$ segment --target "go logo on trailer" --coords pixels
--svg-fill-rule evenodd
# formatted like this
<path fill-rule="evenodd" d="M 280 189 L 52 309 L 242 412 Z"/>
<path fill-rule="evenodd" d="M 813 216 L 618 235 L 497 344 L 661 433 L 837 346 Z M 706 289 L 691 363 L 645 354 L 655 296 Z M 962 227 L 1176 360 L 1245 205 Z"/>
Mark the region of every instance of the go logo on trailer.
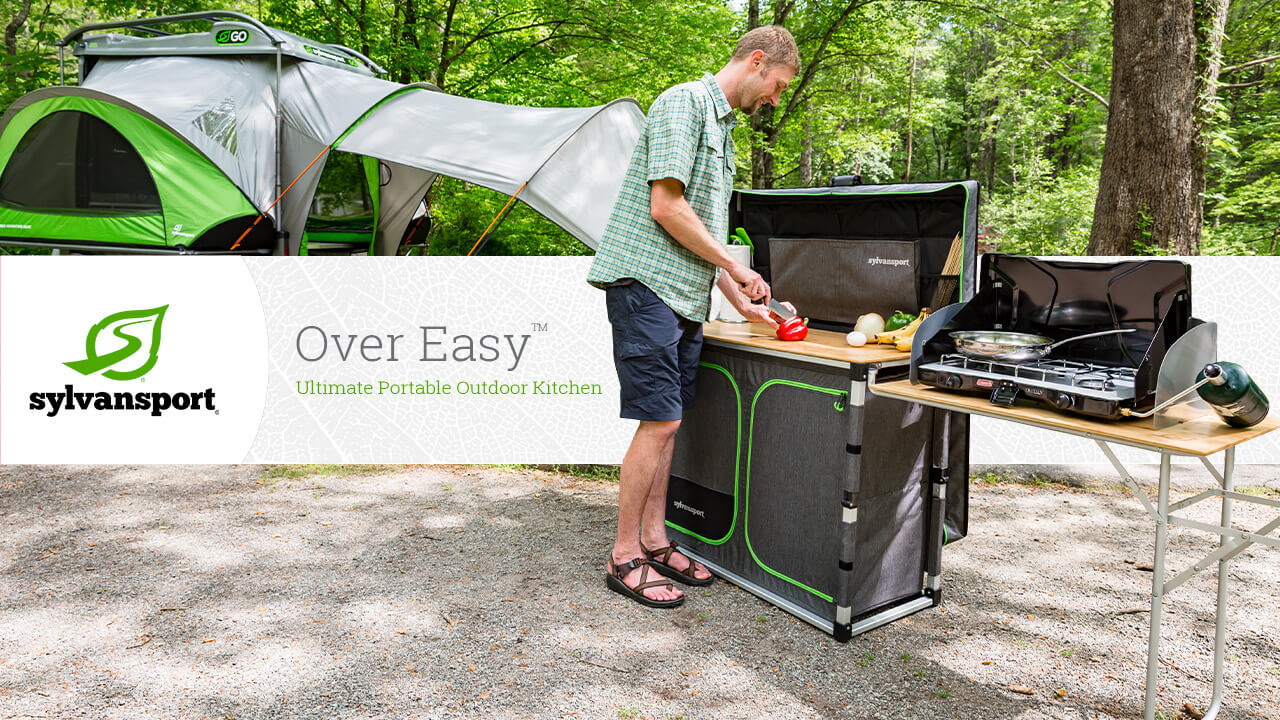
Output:
<path fill-rule="evenodd" d="M 233 45 L 244 44 L 248 42 L 250 36 L 248 30 L 236 28 L 219 30 L 215 35 L 215 43 L 219 45 Z"/>
<path fill-rule="evenodd" d="M 154 308 L 123 311 L 111 314 L 90 326 L 85 339 L 85 358 L 62 363 L 83 376 L 98 375 L 114 381 L 140 380 L 154 368 L 158 360 L 163 321 L 169 305 Z M 211 411 L 217 413 L 214 388 L 184 392 L 162 391 L 78 391 L 70 382 L 58 390 L 30 392 L 28 409 L 41 412 L 51 418 L 65 411 L 141 411 L 157 418 L 168 411 Z"/>

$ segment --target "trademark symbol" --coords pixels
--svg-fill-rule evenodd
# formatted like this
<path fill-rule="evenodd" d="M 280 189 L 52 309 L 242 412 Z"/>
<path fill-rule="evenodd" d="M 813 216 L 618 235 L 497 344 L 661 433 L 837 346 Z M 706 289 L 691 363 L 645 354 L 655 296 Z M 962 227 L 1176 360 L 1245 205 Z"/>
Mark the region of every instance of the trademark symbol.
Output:
<path fill-rule="evenodd" d="M 534 332 L 548 332 L 548 323 L 540 322 L 532 322 L 532 328 Z"/>

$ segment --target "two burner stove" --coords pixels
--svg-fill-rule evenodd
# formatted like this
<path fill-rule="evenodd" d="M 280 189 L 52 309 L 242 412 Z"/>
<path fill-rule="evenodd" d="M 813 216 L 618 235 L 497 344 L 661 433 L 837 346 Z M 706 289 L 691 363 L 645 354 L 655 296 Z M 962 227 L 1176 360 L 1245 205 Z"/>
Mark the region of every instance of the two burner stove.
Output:
<path fill-rule="evenodd" d="M 1011 406 L 1021 397 L 1040 402 L 1056 409 L 1107 418 L 1120 417 L 1120 408 L 1133 408 L 1135 396 L 1135 369 L 1073 360 L 1048 360 L 1017 362 L 972 358 L 957 354 L 944 354 L 935 362 L 919 365 L 919 381 L 945 389 L 989 395 L 993 404 Z"/>

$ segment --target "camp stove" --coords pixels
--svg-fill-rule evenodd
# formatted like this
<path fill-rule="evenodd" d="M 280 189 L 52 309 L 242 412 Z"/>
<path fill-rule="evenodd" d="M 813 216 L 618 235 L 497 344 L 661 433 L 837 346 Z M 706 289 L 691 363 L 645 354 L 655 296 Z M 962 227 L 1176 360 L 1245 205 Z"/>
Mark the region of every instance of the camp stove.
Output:
<path fill-rule="evenodd" d="M 913 380 L 947 390 L 984 395 L 995 405 L 1011 406 L 1022 400 L 1067 412 L 1112 419 L 1154 405 L 1157 372 L 1171 345 L 1191 327 L 1189 267 L 1180 261 L 1160 260 L 1102 263 L 1052 260 L 990 253 L 984 257 L 979 277 L 980 289 L 970 301 L 943 308 L 920 328 L 911 366 Z M 1041 360 L 1017 361 L 972 357 L 959 353 L 949 333 L 961 330 L 1009 330 L 1043 335 L 1058 340 L 1091 332 L 1131 327 L 1131 332 L 1065 344 Z"/>
<path fill-rule="evenodd" d="M 1010 406 L 1020 397 L 1041 402 L 1060 410 L 1071 410 L 1091 415 L 1110 417 L 1118 415 L 1121 407 L 1130 407 L 1135 395 L 1136 369 L 1069 360 L 1044 360 L 1028 362 L 1015 362 L 971 358 L 958 354 L 947 354 L 937 361 L 920 367 L 920 378 L 923 382 L 948 389 L 990 393 L 991 403 Z"/>

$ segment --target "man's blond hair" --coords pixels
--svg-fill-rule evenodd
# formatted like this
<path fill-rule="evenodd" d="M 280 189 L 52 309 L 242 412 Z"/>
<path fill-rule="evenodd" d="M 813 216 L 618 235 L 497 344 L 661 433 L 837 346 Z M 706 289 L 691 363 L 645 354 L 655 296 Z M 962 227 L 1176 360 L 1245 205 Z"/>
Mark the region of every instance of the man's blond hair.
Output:
<path fill-rule="evenodd" d="M 765 66 L 780 64 L 785 66 L 795 73 L 799 73 L 800 61 L 798 49 L 792 34 L 782 26 L 772 25 L 755 28 L 745 34 L 739 41 L 732 57 L 734 61 L 744 59 L 757 49 L 765 54 Z"/>

